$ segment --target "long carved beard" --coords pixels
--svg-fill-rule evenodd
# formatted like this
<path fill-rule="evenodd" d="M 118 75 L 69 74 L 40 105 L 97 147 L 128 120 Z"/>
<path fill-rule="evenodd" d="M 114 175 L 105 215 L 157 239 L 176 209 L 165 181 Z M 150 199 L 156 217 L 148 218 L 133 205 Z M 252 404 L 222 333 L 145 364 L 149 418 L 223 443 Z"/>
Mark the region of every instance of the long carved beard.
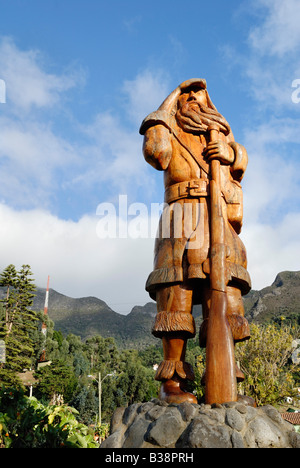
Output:
<path fill-rule="evenodd" d="M 192 133 L 199 133 L 206 132 L 208 126 L 212 124 L 216 124 L 219 126 L 219 130 L 227 136 L 231 130 L 229 125 L 225 118 L 214 108 L 208 107 L 200 104 L 194 101 L 190 101 L 185 103 L 176 113 L 176 119 L 178 124 L 184 131 Z"/>

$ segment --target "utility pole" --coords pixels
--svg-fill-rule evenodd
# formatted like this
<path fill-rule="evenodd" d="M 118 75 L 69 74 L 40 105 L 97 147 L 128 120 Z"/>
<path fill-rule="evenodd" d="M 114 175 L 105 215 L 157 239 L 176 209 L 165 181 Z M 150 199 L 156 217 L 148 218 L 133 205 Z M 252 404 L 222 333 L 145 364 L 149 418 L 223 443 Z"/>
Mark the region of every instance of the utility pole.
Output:
<path fill-rule="evenodd" d="M 98 384 L 98 394 L 99 402 L 98 409 L 99 427 L 101 427 L 102 421 L 102 406 L 101 402 L 102 398 L 102 382 L 108 377 L 115 377 L 115 370 L 114 373 L 110 373 L 104 376 L 106 377 L 102 378 L 101 376 L 101 372 L 98 373 L 98 381 L 93 375 L 89 375 L 87 376 L 95 380 Z"/>
<path fill-rule="evenodd" d="M 102 420 L 102 406 L 101 402 L 102 398 L 102 385 L 101 378 L 101 374 L 99 371 L 98 378 L 98 390 L 99 408 L 99 428 L 101 428 Z"/>

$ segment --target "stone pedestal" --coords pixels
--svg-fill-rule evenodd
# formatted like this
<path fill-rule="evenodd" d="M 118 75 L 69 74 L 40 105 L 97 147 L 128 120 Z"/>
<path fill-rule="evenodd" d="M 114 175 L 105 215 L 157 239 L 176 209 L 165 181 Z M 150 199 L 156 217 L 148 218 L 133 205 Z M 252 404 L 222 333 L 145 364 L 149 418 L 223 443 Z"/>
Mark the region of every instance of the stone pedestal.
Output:
<path fill-rule="evenodd" d="M 126 408 L 119 408 L 115 411 L 111 423 L 111 435 L 102 443 L 101 448 L 147 448 L 151 449 L 166 448 L 300 448 L 300 434 L 296 433 L 292 425 L 283 420 L 279 412 L 273 406 L 267 406 L 256 408 L 239 403 L 232 402 L 221 405 L 200 405 L 188 403 L 177 405 L 169 405 L 156 399 L 149 402 L 140 404 L 134 404 Z"/>

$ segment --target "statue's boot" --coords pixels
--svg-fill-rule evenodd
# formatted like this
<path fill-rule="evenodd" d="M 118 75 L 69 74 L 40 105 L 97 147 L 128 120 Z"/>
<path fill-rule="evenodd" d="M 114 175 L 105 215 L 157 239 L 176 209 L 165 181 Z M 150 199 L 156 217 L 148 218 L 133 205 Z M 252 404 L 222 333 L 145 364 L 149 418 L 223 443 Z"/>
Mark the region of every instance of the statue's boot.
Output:
<path fill-rule="evenodd" d="M 185 402 L 193 403 L 198 404 L 197 398 L 193 394 L 188 392 L 184 390 L 184 380 L 175 375 L 172 379 L 167 380 L 162 383 L 159 394 L 159 399 L 165 401 L 169 404 L 175 403 L 178 404 Z"/>
<path fill-rule="evenodd" d="M 160 399 L 170 404 L 175 403 L 179 404 L 184 402 L 197 403 L 197 398 L 193 394 L 186 391 L 187 381 L 195 379 L 193 370 L 191 365 L 185 362 L 186 343 L 187 339 L 183 333 L 168 333 L 162 338 L 163 344 L 164 358 L 157 371 L 155 378 L 162 383 L 159 395 Z"/>

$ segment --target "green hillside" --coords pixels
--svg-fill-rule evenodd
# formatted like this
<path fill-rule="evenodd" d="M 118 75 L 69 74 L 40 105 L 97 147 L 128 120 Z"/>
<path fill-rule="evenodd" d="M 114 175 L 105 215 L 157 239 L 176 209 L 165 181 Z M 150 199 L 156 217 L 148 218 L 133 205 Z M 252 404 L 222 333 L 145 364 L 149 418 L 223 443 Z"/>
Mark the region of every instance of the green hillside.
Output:
<path fill-rule="evenodd" d="M 151 328 L 156 312 L 156 305 L 153 301 L 141 306 L 135 306 L 128 315 L 122 315 L 114 311 L 103 301 L 95 297 L 71 298 L 50 289 L 48 314 L 55 324 L 55 328 L 66 335 L 70 333 L 80 336 L 83 340 L 96 335 L 100 335 L 104 337 L 113 337 L 118 345 L 123 348 L 135 347 L 141 349 L 158 342 L 151 334 Z M 245 312 L 249 322 L 264 323 L 280 319 L 300 321 L 300 272 L 285 271 L 278 274 L 272 285 L 259 291 L 252 290 L 244 299 Z M 38 287 L 33 306 L 35 310 L 44 310 L 45 290 Z M 198 328 L 201 321 L 201 306 L 196 306 L 194 314 Z"/>

